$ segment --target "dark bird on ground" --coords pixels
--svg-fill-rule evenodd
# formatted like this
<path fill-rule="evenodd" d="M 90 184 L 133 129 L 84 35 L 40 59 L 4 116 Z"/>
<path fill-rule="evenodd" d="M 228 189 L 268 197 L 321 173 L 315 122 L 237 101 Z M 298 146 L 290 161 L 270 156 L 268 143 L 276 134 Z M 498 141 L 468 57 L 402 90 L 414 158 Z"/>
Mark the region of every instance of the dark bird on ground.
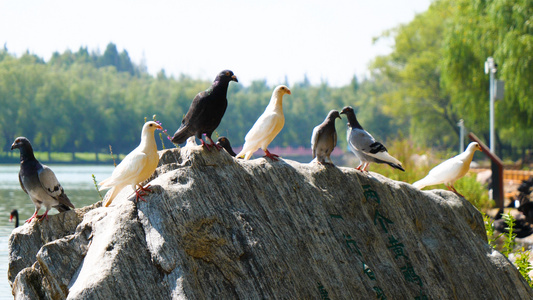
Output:
<path fill-rule="evenodd" d="M 75 208 L 65 193 L 63 188 L 58 181 L 53 171 L 45 165 L 43 165 L 35 158 L 31 144 L 27 138 L 23 137 L 17 137 L 11 147 L 11 150 L 19 148 L 21 165 L 19 175 L 19 181 L 23 191 L 29 195 L 35 206 L 35 211 L 31 218 L 25 222 L 30 222 L 36 217 L 40 217 L 39 221 L 47 218 L 48 212 L 52 207 L 56 208 L 59 212 L 67 211 L 71 208 Z M 42 216 L 36 216 L 42 205 L 47 209 Z"/>
<path fill-rule="evenodd" d="M 16 229 L 19 225 L 19 218 L 18 211 L 15 209 L 13 209 L 10 214 L 10 217 L 9 222 L 13 222 L 14 217 L 15 219 L 15 227 Z"/>
<path fill-rule="evenodd" d="M 222 136 L 217 139 L 217 145 L 224 148 L 231 156 L 235 157 L 236 155 L 231 146 L 230 141 L 224 136 Z"/>
<path fill-rule="evenodd" d="M 382 143 L 376 141 L 372 135 L 365 131 L 358 121 L 352 107 L 348 106 L 343 108 L 340 114 L 346 114 L 348 121 L 347 140 L 351 151 L 356 155 L 360 161 L 360 165 L 355 169 L 366 171 L 371 162 L 387 164 L 394 168 L 404 171 L 404 170 L 400 161 L 390 155 L 385 147 Z"/>
<path fill-rule="evenodd" d="M 333 163 L 330 156 L 335 147 L 337 143 L 337 135 L 335 127 L 335 121 L 337 118 L 341 119 L 340 113 L 336 110 L 331 110 L 328 114 L 324 122 L 314 128 L 312 133 L 311 142 L 311 146 L 314 160 L 316 158 L 317 163 L 322 164 L 327 164 L 326 157 L 332 165 Z"/>
<path fill-rule="evenodd" d="M 198 93 L 193 100 L 187 113 L 183 119 L 181 125 L 172 138 L 173 144 L 182 144 L 191 136 L 196 136 L 207 149 L 211 146 L 221 150 L 211 139 L 211 135 L 219 125 L 223 117 L 227 107 L 227 93 L 229 82 L 232 81 L 238 82 L 237 77 L 229 70 L 224 70 L 218 74 L 210 88 L 205 91 Z M 201 138 L 204 133 L 209 144 Z"/>

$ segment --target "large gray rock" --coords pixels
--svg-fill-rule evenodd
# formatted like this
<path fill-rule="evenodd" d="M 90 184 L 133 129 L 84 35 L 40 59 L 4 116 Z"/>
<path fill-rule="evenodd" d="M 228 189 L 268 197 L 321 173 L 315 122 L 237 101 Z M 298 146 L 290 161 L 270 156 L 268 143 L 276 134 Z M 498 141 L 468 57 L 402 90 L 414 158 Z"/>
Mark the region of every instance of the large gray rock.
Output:
<path fill-rule="evenodd" d="M 98 299 L 375 299 L 533 299 L 533 293 L 515 267 L 502 255 L 488 246 L 481 214 L 466 200 L 446 191 L 420 191 L 405 183 L 393 181 L 374 173 L 362 173 L 353 169 L 299 163 L 288 160 L 273 162 L 262 158 L 250 161 L 235 160 L 223 151 L 210 152 L 193 147 L 161 151 L 161 163 L 151 182 L 153 193 L 146 197 L 148 202 L 133 203 L 131 191 L 123 191 L 108 209 L 97 205 L 54 216 L 42 223 L 27 224 L 15 230 L 10 238 L 10 257 L 9 276 L 15 298 Z"/>

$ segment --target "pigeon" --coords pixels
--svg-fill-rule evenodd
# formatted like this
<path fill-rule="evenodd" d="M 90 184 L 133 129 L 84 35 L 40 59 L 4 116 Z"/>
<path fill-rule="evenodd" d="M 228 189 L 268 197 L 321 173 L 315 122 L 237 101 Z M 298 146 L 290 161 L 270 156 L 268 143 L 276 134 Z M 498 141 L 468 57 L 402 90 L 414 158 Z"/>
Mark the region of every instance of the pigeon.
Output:
<path fill-rule="evenodd" d="M 47 166 L 42 164 L 35 158 L 30 141 L 24 137 L 17 137 L 12 145 L 10 150 L 19 149 L 21 165 L 19 175 L 19 182 L 24 192 L 28 194 L 35 206 L 35 213 L 25 222 L 29 223 L 36 217 L 41 221 L 47 218 L 49 210 L 53 207 L 60 212 L 68 211 L 71 208 L 75 208 L 68 197 L 65 193 L 63 188 L 57 179 L 53 171 Z M 41 217 L 36 215 L 44 204 L 46 211 Z"/>
<path fill-rule="evenodd" d="M 239 82 L 231 70 L 224 70 L 218 74 L 210 88 L 205 91 L 198 93 L 193 100 L 187 113 L 183 119 L 181 125 L 174 135 L 171 140 L 175 144 L 183 144 L 190 136 L 196 136 L 207 149 L 212 146 L 220 150 L 221 148 L 214 143 L 211 138 L 212 133 L 219 125 L 226 110 L 228 102 L 226 97 L 229 83 L 231 81 Z M 203 133 L 211 144 L 206 144 L 202 138 Z"/>
<path fill-rule="evenodd" d="M 456 190 L 453 185 L 456 181 L 465 175 L 468 171 L 475 152 L 477 150 L 483 151 L 481 147 L 477 142 L 473 142 L 468 145 L 466 150 L 462 153 L 443 162 L 432 169 L 427 176 L 413 184 L 416 188 L 421 189 L 427 186 L 444 183 L 447 188 L 460 195 Z"/>
<path fill-rule="evenodd" d="M 364 130 L 358 121 L 352 107 L 348 106 L 343 108 L 340 114 L 344 114 L 347 116 L 348 120 L 347 141 L 350 149 L 360 161 L 359 165 L 356 169 L 358 170 L 367 171 L 369 164 L 373 162 L 378 163 L 384 163 L 389 165 L 394 168 L 395 168 L 405 172 L 400 161 L 390 155 L 385 147 L 382 143 L 376 141 L 371 134 Z"/>
<path fill-rule="evenodd" d="M 222 136 L 217 139 L 217 145 L 218 145 L 224 148 L 231 156 L 235 157 L 236 155 L 231 146 L 230 141 L 224 136 Z"/>
<path fill-rule="evenodd" d="M 154 136 L 155 129 L 163 130 L 160 125 L 153 121 L 149 121 L 144 124 L 142 129 L 140 145 L 127 155 L 114 170 L 111 176 L 99 183 L 102 189 L 112 188 L 106 194 L 103 200 L 104 206 L 108 207 L 123 188 L 130 185 L 136 193 L 136 201 L 140 200 L 147 201 L 141 196 L 145 196 L 147 192 L 151 192 L 150 185 L 143 187 L 141 183 L 149 178 L 154 172 L 159 162 L 159 155 L 157 151 L 157 147 Z"/>
<path fill-rule="evenodd" d="M 10 215 L 9 222 L 13 222 L 13 218 L 15 218 L 15 226 L 13 227 L 17 228 L 19 225 L 19 217 L 17 209 L 13 209 L 10 213 Z"/>
<path fill-rule="evenodd" d="M 238 158 L 243 157 L 247 161 L 255 151 L 260 148 L 265 152 L 265 156 L 277 162 L 279 156 L 271 153 L 268 151 L 267 147 L 281 130 L 283 128 L 285 120 L 283 112 L 282 101 L 285 94 L 291 94 L 291 91 L 284 85 L 280 85 L 275 88 L 270 101 L 264 112 L 258 119 L 245 137 L 245 142 L 241 151 L 236 157 Z"/>
<path fill-rule="evenodd" d="M 337 135 L 335 127 L 335 121 L 337 118 L 341 119 L 340 113 L 336 110 L 331 110 L 328 114 L 324 122 L 314 128 L 312 133 L 311 142 L 311 146 L 314 160 L 316 157 L 316 162 L 320 164 L 326 164 L 326 157 L 331 164 L 334 164 L 331 160 L 330 156 L 337 143 Z"/>

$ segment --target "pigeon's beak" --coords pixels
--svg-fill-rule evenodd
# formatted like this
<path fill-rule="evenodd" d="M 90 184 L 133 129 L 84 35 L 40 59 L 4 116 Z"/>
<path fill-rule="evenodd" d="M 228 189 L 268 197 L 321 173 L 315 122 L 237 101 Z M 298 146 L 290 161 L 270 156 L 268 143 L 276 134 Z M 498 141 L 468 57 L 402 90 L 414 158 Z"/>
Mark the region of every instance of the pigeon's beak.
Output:
<path fill-rule="evenodd" d="M 234 74 L 231 78 L 231 82 L 232 81 L 238 82 L 238 80 L 236 76 Z"/>
<path fill-rule="evenodd" d="M 156 128 L 160 130 L 164 130 L 163 129 L 161 125 L 157 125 Z"/>
<path fill-rule="evenodd" d="M 16 147 L 17 149 L 16 144 L 17 143 L 13 143 L 11 146 L 11 150 L 14 150 Z"/>
<path fill-rule="evenodd" d="M 288 88 L 286 93 L 289 95 L 291 95 L 291 92 Z"/>

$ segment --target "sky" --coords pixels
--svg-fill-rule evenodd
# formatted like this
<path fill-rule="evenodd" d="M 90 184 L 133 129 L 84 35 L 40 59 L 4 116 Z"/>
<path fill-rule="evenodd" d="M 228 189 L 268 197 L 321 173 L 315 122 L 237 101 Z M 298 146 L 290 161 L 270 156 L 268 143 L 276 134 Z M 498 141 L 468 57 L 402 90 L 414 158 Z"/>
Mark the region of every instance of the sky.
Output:
<path fill-rule="evenodd" d="M 200 79 L 211 80 L 223 69 L 231 69 L 245 86 L 256 80 L 266 80 L 269 85 L 300 82 L 306 77 L 314 84 L 326 82 L 331 86 L 342 86 L 350 83 L 354 75 L 360 79 L 368 75 L 368 66 L 374 57 L 390 53 L 394 42 L 389 38 L 373 43 L 373 38 L 381 35 L 385 31 L 409 22 L 419 13 L 426 11 L 432 0 L 330 0 L 326 1 L 304 0 L 228 0 L 224 1 L 210 0 L 153 0 L 147 1 L 125 0 L 101 0 L 83 1 L 61 0 L 1 0 L 0 5 L 0 42 L 7 47 L 9 52 L 18 56 L 28 51 L 48 61 L 54 52 L 63 52 L 68 49 L 75 52 L 81 47 L 88 47 L 89 52 L 96 51 L 103 53 L 109 42 L 116 44 L 119 52 L 125 49 L 134 63 L 144 62 L 151 74 L 156 74 L 163 69 L 167 75 L 178 76 L 184 74 Z"/>

